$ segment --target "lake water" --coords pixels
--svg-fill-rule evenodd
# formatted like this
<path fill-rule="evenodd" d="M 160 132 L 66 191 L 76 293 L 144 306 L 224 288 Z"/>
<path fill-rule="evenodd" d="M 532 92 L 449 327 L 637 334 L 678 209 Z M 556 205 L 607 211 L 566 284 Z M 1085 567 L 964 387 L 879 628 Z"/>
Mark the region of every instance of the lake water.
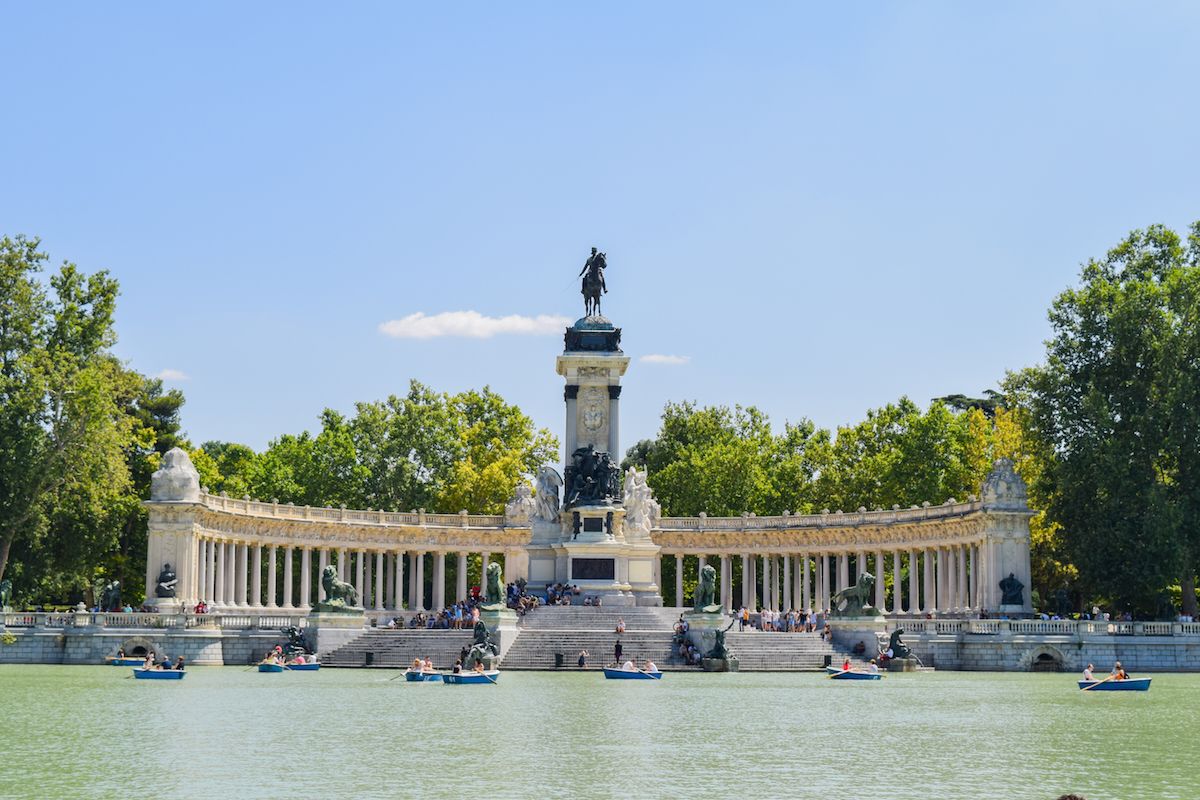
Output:
<path fill-rule="evenodd" d="M 316 673 L 260 674 L 233 667 L 193 668 L 182 682 L 134 681 L 127 668 L 0 665 L 0 797 L 7 798 L 447 798 L 850 798 L 1052 798 L 1072 790 L 1092 800 L 1200 798 L 1200 675 L 1158 675 L 1149 693 L 1080 693 L 1072 675 L 951 673 L 893 674 L 878 682 L 836 682 L 814 673 L 667 674 L 661 683 L 604 680 L 600 674 L 503 673 L 497 686 L 453 687 L 388 680 L 393 672 L 327 669 Z"/>

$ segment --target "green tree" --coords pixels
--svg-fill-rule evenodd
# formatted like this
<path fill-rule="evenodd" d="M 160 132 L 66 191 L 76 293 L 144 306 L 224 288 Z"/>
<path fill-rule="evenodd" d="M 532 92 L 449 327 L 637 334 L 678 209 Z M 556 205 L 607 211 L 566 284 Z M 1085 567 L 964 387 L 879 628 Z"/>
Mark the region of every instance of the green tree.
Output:
<path fill-rule="evenodd" d="M 1200 378 L 1200 223 L 1194 224 L 1186 246 L 1176 233 L 1160 225 L 1133 232 L 1102 259 L 1084 264 L 1079 285 L 1057 296 L 1049 313 L 1054 336 L 1047 344 L 1046 364 L 1029 371 L 1019 383 L 1027 395 L 1031 429 L 1054 454 L 1039 479 L 1051 519 L 1061 527 L 1063 547 L 1077 568 L 1084 589 L 1144 612 L 1153 608 L 1158 594 L 1173 582 L 1181 587 L 1185 612 L 1196 613 L 1195 576 L 1200 547 Z"/>
<path fill-rule="evenodd" d="M 64 263 L 46 287 L 38 277 L 48 258 L 38 250 L 39 240 L 20 237 L 0 239 L 0 579 L 5 575 L 14 543 L 22 538 L 26 555 L 51 532 L 58 531 L 57 548 L 62 554 L 81 533 L 73 526 L 53 525 L 72 502 L 87 507 L 86 515 L 95 519 L 108 501 L 126 491 L 130 481 L 123 451 L 133 436 L 134 425 L 123 406 L 123 396 L 128 396 L 127 373 L 107 352 L 115 340 L 112 322 L 118 284 L 103 271 L 85 276 L 74 264 Z M 33 579 L 25 569 L 15 584 L 30 584 Z"/>

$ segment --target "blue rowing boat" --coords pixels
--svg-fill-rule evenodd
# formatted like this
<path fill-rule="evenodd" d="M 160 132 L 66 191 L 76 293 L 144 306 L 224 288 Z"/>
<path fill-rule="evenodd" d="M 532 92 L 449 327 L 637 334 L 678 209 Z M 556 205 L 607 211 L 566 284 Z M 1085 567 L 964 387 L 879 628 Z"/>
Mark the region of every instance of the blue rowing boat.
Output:
<path fill-rule="evenodd" d="M 825 667 L 826 671 L 831 679 L 846 680 L 878 680 L 882 678 L 881 674 L 851 670 L 846 671 L 838 668 L 830 667 Z"/>
<path fill-rule="evenodd" d="M 286 669 L 293 671 L 317 671 L 321 668 L 319 663 L 311 662 L 312 663 L 298 664 L 290 664 L 286 665 Z"/>
<path fill-rule="evenodd" d="M 626 670 L 622 668 L 604 667 L 604 674 L 606 679 L 632 680 L 661 680 L 663 674 L 659 671 Z"/>
<path fill-rule="evenodd" d="M 163 670 L 136 668 L 132 670 L 133 676 L 137 679 L 166 680 L 180 680 L 184 678 L 187 673 L 182 670 Z"/>
<path fill-rule="evenodd" d="M 442 676 L 444 684 L 453 685 L 478 684 L 495 684 L 499 676 L 499 671 L 495 670 L 481 672 L 447 673 Z"/>
<path fill-rule="evenodd" d="M 258 672 L 263 673 L 280 673 L 285 671 L 285 667 L 281 664 L 269 663 L 260 663 L 258 666 Z"/>
<path fill-rule="evenodd" d="M 1078 680 L 1079 689 L 1098 692 L 1103 691 L 1148 691 L 1152 678 L 1135 679 L 1095 681 Z"/>
<path fill-rule="evenodd" d="M 435 672 L 428 672 L 408 669 L 404 673 L 406 682 L 442 682 L 442 674 Z"/>
<path fill-rule="evenodd" d="M 145 658 L 115 657 L 111 657 L 108 662 L 111 666 L 134 667 L 140 666 L 145 662 Z"/>

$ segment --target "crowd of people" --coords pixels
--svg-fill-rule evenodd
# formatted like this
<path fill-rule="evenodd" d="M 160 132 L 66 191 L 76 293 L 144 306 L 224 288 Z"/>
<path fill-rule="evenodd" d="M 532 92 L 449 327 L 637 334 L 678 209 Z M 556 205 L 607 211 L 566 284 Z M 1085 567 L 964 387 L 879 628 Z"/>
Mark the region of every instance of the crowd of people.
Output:
<path fill-rule="evenodd" d="M 809 612 L 790 609 L 785 612 L 772 609 L 763 609 L 755 614 L 749 609 L 743 606 L 734 614 L 739 623 L 739 630 L 754 629 L 765 632 L 813 632 L 819 630 L 825 616 L 815 612 Z"/>

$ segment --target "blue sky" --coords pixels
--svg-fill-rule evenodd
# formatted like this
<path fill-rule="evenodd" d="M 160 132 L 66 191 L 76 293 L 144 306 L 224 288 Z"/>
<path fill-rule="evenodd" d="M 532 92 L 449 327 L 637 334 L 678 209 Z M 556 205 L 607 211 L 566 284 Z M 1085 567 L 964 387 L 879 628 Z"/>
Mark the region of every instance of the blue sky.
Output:
<path fill-rule="evenodd" d="M 1075 281 L 1080 261 L 1100 255 L 1130 229 L 1160 222 L 1181 230 L 1200 214 L 1196 77 L 1200 72 L 1200 6 L 1184 3 L 706 4 L 343 4 L 0 4 L 5 119 L 0 128 L 0 233 L 40 235 L 54 258 L 112 271 L 121 281 L 118 353 L 143 373 L 165 373 L 186 393 L 185 428 L 195 442 L 222 438 L 261 447 L 278 434 L 315 427 L 319 410 L 404 392 L 411 377 L 448 392 L 488 384 L 561 436 L 563 396 L 553 362 L 563 343 L 556 323 L 490 324 L 486 318 L 582 316 L 576 276 L 592 244 L 609 253 L 607 313 L 621 327 L 631 363 L 622 397 L 623 448 L 654 433 L 665 401 L 759 405 L 778 423 L 804 417 L 831 428 L 905 394 L 917 400 L 993 387 L 1005 372 L 1040 360 L 1052 296 Z M 476 312 L 484 321 L 431 326 L 442 334 L 501 331 L 489 337 L 389 337 L 384 322 L 449 312 Z M 643 363 L 652 354 L 687 363 Z"/>

